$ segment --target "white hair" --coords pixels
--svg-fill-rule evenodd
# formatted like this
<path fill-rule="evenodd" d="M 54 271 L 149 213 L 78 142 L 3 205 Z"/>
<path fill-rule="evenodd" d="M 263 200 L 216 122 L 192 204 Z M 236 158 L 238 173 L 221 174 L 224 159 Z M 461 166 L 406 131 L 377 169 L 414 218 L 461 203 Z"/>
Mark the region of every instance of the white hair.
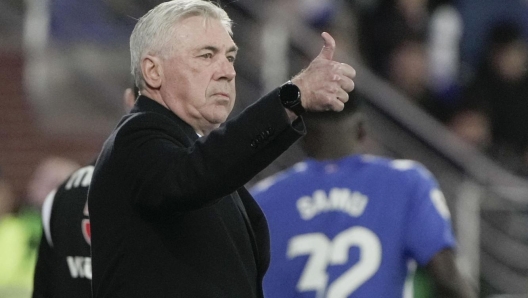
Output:
<path fill-rule="evenodd" d="M 187 17 L 198 16 L 220 20 L 222 24 L 226 29 L 228 33 L 232 36 L 232 21 L 224 10 L 216 4 L 205 0 L 172 0 L 158 5 L 152 9 L 139 19 L 130 37 L 131 71 L 135 81 L 136 86 L 141 90 L 145 87 L 145 82 L 141 68 L 141 61 L 143 56 L 147 53 L 164 57 L 170 53 L 171 48 L 167 47 L 167 44 L 171 38 L 177 22 Z"/>

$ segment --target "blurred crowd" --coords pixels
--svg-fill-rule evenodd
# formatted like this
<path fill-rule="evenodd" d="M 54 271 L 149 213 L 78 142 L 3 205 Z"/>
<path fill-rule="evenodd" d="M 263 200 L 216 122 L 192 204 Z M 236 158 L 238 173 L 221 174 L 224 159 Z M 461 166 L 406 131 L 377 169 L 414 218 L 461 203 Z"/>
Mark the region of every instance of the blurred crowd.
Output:
<path fill-rule="evenodd" d="M 463 0 L 376 0 L 320 1 L 298 0 L 305 5 L 300 11 L 311 25 L 317 29 L 328 30 L 343 39 L 356 57 L 377 74 L 388 81 L 410 100 L 467 142 L 475 146 L 513 172 L 523 176 L 528 176 L 528 122 L 524 118 L 528 111 L 528 2 L 519 0 L 493 1 Z M 343 26 L 344 17 L 349 25 Z"/>
<path fill-rule="evenodd" d="M 338 44 L 361 61 L 377 74 L 391 83 L 400 92 L 464 140 L 478 148 L 516 174 L 528 176 L 528 100 L 528 1 L 518 0 L 290 0 L 308 24 L 319 30 L 327 30 L 335 36 Z M 36 166 L 24 199 L 14 198 L 9 184 L 0 173 L 0 269 L 0 297 L 17 297 L 7 293 L 23 292 L 31 287 L 33 264 L 40 234 L 40 209 L 45 197 L 79 166 L 74 161 L 52 156 Z M 79 18 L 90 22 L 76 28 L 84 28 L 86 36 L 98 38 L 124 34 L 115 31 L 129 32 L 134 18 L 161 1 L 107 0 L 95 5 L 88 5 L 93 1 L 50 1 L 60 3 L 76 3 L 105 18 L 100 27 L 90 18 Z M 53 27 L 57 39 L 77 38 L 84 35 L 69 36 L 73 27 L 67 25 L 79 14 L 72 12 L 68 15 L 55 15 Z M 120 19 L 126 24 L 109 31 L 107 24 Z M 60 10 L 51 12 L 57 14 Z"/>

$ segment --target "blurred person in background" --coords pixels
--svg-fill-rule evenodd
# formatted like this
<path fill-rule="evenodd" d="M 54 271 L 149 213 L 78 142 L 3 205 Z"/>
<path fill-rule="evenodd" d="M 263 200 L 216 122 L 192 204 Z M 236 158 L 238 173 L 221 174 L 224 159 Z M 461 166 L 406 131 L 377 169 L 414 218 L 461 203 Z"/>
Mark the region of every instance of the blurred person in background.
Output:
<path fill-rule="evenodd" d="M 394 81 L 394 55 L 400 53 L 415 53 L 415 59 L 420 59 L 420 64 L 411 67 L 417 67 L 415 77 L 420 77 L 422 88 L 427 87 L 428 91 L 438 103 L 433 103 L 439 108 L 447 108 L 455 104 L 459 97 L 459 75 L 460 61 L 459 46 L 463 30 L 463 26 L 460 14 L 451 0 L 380 0 L 378 1 L 356 1 L 354 8 L 359 16 L 359 46 L 361 55 L 367 65 L 371 67 L 374 72 L 384 78 Z M 437 112 L 432 116 L 444 116 L 445 111 Z"/>
<path fill-rule="evenodd" d="M 410 37 L 414 37 L 421 38 L 425 40 L 427 36 L 428 24 L 430 15 L 428 9 L 429 0 L 385 0 L 381 1 L 377 1 L 378 5 L 363 10 L 360 17 L 359 38 L 361 54 L 369 66 L 379 75 L 386 77 L 388 76 L 389 57 L 394 48 L 401 44 L 403 39 Z"/>
<path fill-rule="evenodd" d="M 447 128 L 463 140 L 483 152 L 488 153 L 491 148 L 492 142 L 491 121 L 487 113 L 477 107 L 471 108 L 468 107 L 455 112 L 447 122 Z"/>
<path fill-rule="evenodd" d="M 477 109 L 489 118 L 491 128 L 492 142 L 491 154 L 500 161 L 503 165 L 519 174 L 528 175 L 528 122 L 526 118 L 528 114 L 528 43 L 517 23 L 509 21 L 502 21 L 494 25 L 488 35 L 486 54 L 475 76 L 468 84 L 464 92 L 464 98 L 459 110 L 472 109 Z"/>
<path fill-rule="evenodd" d="M 430 87 L 429 82 L 429 71 L 427 59 L 427 50 L 425 40 L 418 37 L 408 37 L 401 40 L 400 44 L 396 45 L 389 54 L 387 74 L 389 80 L 396 89 L 400 91 L 416 105 L 421 108 L 433 117 L 442 122 L 446 121 L 450 114 L 450 108 L 439 99 Z"/>
<path fill-rule="evenodd" d="M 504 0 L 500 1 L 492 0 L 455 0 L 456 6 L 460 12 L 464 26 L 464 32 L 460 46 L 461 59 L 463 66 L 464 77 L 472 75 L 478 69 L 487 48 L 487 38 L 490 31 L 497 23 L 506 20 L 517 23 L 524 36 L 528 38 L 528 1 L 524 0 Z"/>
<path fill-rule="evenodd" d="M 91 298 L 91 283 L 92 275 L 90 250 L 91 232 L 87 200 L 88 189 L 90 184 L 95 163 L 95 159 L 91 164 L 76 171 L 56 190 L 52 191 L 47 197 L 42 209 L 42 221 L 43 229 L 34 276 L 33 298 Z M 138 89 L 135 87 L 124 90 L 123 105 L 127 113 L 132 108 L 138 95 Z"/>
<path fill-rule="evenodd" d="M 78 164 L 66 158 L 52 156 L 43 160 L 38 164 L 31 177 L 27 187 L 27 197 L 19 207 L 11 213 L 2 217 L 0 224 L 0 289 L 1 297 L 30 297 L 31 293 L 38 245 L 41 235 L 41 223 L 40 210 L 47 194 L 57 187 L 67 177 L 78 168 Z"/>
<path fill-rule="evenodd" d="M 307 115 L 305 119 L 308 132 L 302 142 L 309 158 L 287 170 L 262 181 L 252 188 L 251 192 L 263 210 L 270 226 L 271 248 L 272 253 L 269 271 L 264 280 L 265 294 L 270 297 L 403 297 L 405 282 L 409 272 L 409 264 L 415 262 L 428 273 L 435 286 L 435 293 L 440 297 L 477 297 L 457 268 L 455 262 L 455 239 L 452 229 L 449 211 L 442 193 L 433 175 L 419 163 L 408 160 L 395 160 L 362 154 L 362 141 L 365 137 L 364 116 L 359 110 L 357 99 L 351 94 L 351 100 L 340 115 L 328 114 Z"/>

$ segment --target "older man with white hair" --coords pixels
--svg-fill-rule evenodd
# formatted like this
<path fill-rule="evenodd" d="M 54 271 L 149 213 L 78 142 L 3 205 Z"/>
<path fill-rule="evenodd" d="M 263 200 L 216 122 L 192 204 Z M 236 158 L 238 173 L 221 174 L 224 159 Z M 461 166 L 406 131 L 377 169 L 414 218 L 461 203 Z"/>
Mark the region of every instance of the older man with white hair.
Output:
<path fill-rule="evenodd" d="M 175 0 L 159 4 L 138 21 L 130 40 L 132 71 L 141 93 L 131 113 L 123 118 L 106 142 L 96 164 L 88 196 L 92 236 L 93 297 L 263 297 L 262 280 L 269 264 L 269 239 L 267 223 L 261 210 L 243 185 L 267 166 L 306 132 L 301 116 L 303 112 L 341 111 L 348 99 L 348 92 L 353 91 L 355 71 L 351 66 L 333 61 L 335 42 L 328 33 L 323 33 L 324 48 L 304 71 L 260 99 L 237 116 L 226 122 L 235 102 L 235 73 L 234 63 L 238 49 L 231 36 L 231 21 L 225 11 L 207 0 Z"/>

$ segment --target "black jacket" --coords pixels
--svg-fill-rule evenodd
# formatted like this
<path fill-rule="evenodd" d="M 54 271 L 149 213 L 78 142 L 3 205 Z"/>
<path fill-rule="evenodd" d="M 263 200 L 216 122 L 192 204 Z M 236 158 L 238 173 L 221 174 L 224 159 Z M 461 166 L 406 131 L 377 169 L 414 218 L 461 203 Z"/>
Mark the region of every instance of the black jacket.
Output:
<path fill-rule="evenodd" d="M 278 90 L 274 90 L 206 137 L 199 138 L 193 129 L 169 110 L 149 98 L 141 96 L 130 114 L 124 117 L 106 142 L 97 162 L 88 198 L 92 231 L 92 243 L 93 291 L 94 297 L 221 297 L 239 298 L 262 297 L 262 279 L 269 263 L 269 239 L 267 223 L 260 208 L 243 186 L 256 174 L 267 166 L 306 132 L 301 118 L 291 124 L 278 98 Z"/>

